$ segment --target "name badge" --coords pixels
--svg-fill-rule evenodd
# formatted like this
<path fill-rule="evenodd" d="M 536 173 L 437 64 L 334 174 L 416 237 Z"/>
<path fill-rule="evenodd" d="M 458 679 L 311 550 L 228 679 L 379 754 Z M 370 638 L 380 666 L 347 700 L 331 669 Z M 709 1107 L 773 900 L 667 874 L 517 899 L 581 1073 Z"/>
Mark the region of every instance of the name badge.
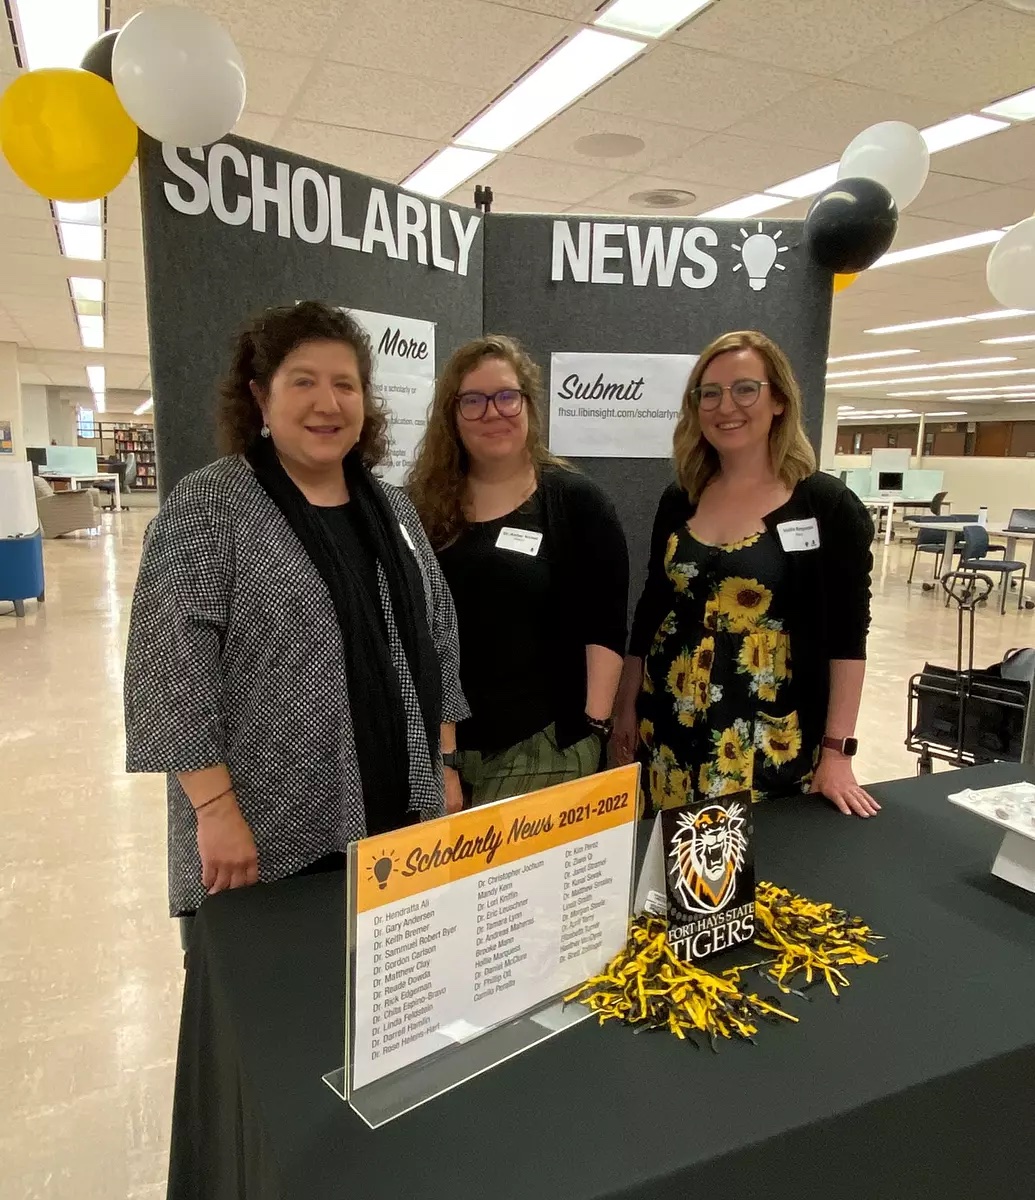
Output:
<path fill-rule="evenodd" d="M 399 527 L 404 541 L 413 554 L 416 555 L 417 553 L 415 545 L 409 532 L 405 525 L 400 522 Z"/>
<path fill-rule="evenodd" d="M 503 527 L 498 536 L 496 543 L 497 548 L 516 552 L 533 557 L 538 555 L 543 539 L 543 533 L 510 527 Z"/>
<path fill-rule="evenodd" d="M 818 525 L 815 517 L 803 520 L 778 523 L 777 530 L 783 550 L 787 552 L 798 552 L 818 549 L 820 545 Z"/>

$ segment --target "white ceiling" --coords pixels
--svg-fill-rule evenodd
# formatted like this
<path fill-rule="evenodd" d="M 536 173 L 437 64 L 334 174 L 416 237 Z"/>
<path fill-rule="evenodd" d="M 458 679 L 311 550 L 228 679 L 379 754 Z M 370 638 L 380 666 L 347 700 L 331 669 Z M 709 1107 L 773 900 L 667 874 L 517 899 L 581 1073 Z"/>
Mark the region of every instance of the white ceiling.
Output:
<path fill-rule="evenodd" d="M 923 128 L 1035 85 L 1035 16 L 1017 12 L 1004 0 L 717 0 L 712 6 L 488 167 L 477 181 L 493 186 L 496 210 L 630 213 L 634 193 L 657 188 L 689 190 L 695 202 L 664 215 L 696 214 L 834 160 L 855 133 L 878 120 L 901 119 Z M 250 103 L 236 132 L 348 168 L 401 182 L 514 80 L 596 13 L 593 0 L 300 0 L 197 0 L 229 28 L 246 58 Z M 25 382 L 81 386 L 86 362 L 104 362 L 110 389 L 147 386 L 147 338 L 136 178 L 131 176 L 109 197 L 106 264 L 71 263 L 59 255 L 48 203 L 28 191 L 0 160 L 0 340 L 16 341 Z M 832 355 L 908 346 L 931 362 L 1012 352 L 1016 367 L 1035 366 L 1035 343 L 1030 347 L 981 347 L 979 339 L 1035 331 L 1035 317 L 890 336 L 866 335 L 868 327 L 998 308 L 984 285 L 985 248 L 870 272 L 835 300 Z M 1017 222 L 1035 213 L 1035 128 L 1034 122 L 934 156 L 929 184 L 901 221 L 896 249 Z M 107 277 L 106 350 L 82 351 L 65 280 L 75 273 Z M 632 133 L 646 144 L 630 158 L 588 158 L 573 148 L 579 138 L 592 133 Z M 0 88 L 17 70 L 5 22 L 0 30 Z M 868 407 L 893 388 L 838 392 L 840 402 Z M 136 10 L 140 0 L 112 0 L 111 25 L 116 28 Z M 805 215 L 807 199 L 774 211 L 772 217 Z M 470 204 L 472 187 L 466 184 L 449 199 Z M 928 410 L 961 407 L 932 396 Z"/>

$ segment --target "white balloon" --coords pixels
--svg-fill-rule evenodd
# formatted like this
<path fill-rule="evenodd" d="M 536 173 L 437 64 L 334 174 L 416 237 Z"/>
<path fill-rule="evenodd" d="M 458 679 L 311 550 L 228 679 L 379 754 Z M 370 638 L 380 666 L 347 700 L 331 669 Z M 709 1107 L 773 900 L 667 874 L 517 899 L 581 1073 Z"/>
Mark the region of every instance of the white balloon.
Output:
<path fill-rule="evenodd" d="M 884 185 L 892 195 L 900 211 L 906 208 L 920 193 L 929 173 L 930 154 L 921 134 L 915 127 L 904 122 L 888 121 L 871 126 L 856 136 L 845 150 L 839 163 L 838 178 L 862 177 L 874 180 Z"/>
<path fill-rule="evenodd" d="M 142 131 L 160 141 L 180 146 L 204 146 L 216 141 L 232 130 L 245 106 L 246 92 L 244 65 L 232 37 L 215 19 L 204 13 L 182 7 L 158 7 L 135 14 L 121 30 L 112 53 L 112 80 L 123 106 Z"/>
<path fill-rule="evenodd" d="M 1035 215 L 1019 223 L 1006 232 L 990 253 L 986 270 L 986 279 L 992 295 L 1006 308 L 1035 310 Z"/>

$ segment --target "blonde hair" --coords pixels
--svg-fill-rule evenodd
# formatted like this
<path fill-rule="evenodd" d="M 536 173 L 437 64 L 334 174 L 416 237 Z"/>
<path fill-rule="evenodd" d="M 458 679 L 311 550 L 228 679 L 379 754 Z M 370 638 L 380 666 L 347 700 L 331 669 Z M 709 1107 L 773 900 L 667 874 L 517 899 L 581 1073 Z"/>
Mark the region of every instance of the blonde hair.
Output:
<path fill-rule="evenodd" d="M 438 376 L 426 429 L 407 479 L 407 488 L 434 549 L 440 550 L 455 540 L 467 523 L 464 507 L 469 459 L 458 432 L 456 421 L 456 397 L 464 377 L 486 359 L 497 359 L 512 365 L 521 391 L 527 396 L 528 436 L 526 447 L 537 475 L 545 465 L 568 466 L 564 461 L 549 453 L 543 438 L 541 412 L 542 394 L 541 371 L 517 340 L 504 335 L 486 335 L 465 344 L 453 352 Z"/>
<path fill-rule="evenodd" d="M 802 425 L 803 402 L 800 389 L 786 354 L 769 338 L 757 330 L 730 332 L 720 336 L 707 346 L 695 363 L 684 392 L 681 411 L 674 435 L 673 452 L 678 481 L 693 502 L 698 500 L 706 485 L 720 470 L 719 456 L 703 434 L 693 394 L 709 365 L 722 354 L 745 349 L 755 350 L 764 361 L 771 395 L 784 405 L 782 414 L 774 415 L 769 434 L 770 457 L 774 471 L 783 483 L 790 488 L 816 471 L 816 457 Z"/>

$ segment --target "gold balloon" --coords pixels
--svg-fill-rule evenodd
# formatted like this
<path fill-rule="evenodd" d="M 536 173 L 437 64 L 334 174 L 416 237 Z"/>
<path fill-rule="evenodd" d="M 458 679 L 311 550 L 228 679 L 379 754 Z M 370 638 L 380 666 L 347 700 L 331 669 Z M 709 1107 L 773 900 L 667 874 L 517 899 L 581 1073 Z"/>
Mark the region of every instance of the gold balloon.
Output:
<path fill-rule="evenodd" d="M 833 292 L 835 295 L 851 286 L 857 279 L 860 273 L 855 273 L 835 274 L 833 282 Z"/>
<path fill-rule="evenodd" d="M 124 110 L 111 83 L 90 72 L 71 68 L 42 68 L 19 76 L 0 97 L 0 148 L 14 172 L 31 188 L 50 200 L 77 202 L 96 200 L 108 194 L 126 175 L 136 155 L 138 135 L 136 126 Z"/>

